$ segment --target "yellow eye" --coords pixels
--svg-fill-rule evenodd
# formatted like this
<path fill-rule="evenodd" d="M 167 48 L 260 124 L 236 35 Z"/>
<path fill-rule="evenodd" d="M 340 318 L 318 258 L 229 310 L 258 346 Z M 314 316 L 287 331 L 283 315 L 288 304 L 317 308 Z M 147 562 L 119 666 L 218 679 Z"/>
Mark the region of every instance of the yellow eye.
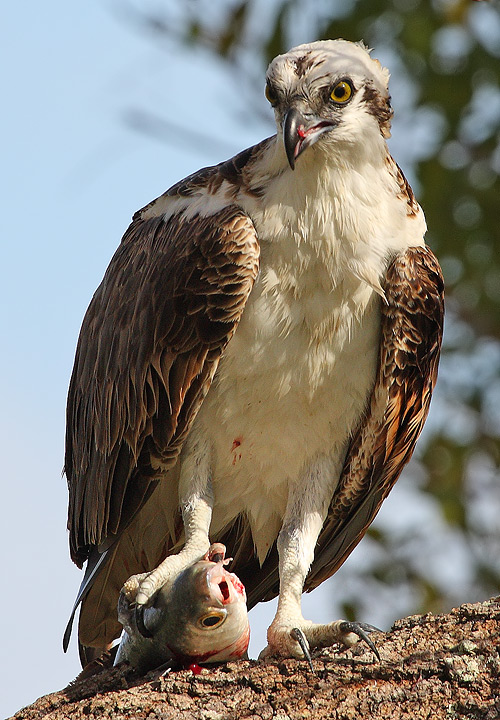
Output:
<path fill-rule="evenodd" d="M 265 89 L 265 96 L 272 106 L 276 105 L 278 100 L 277 95 L 269 83 L 267 83 Z"/>
<path fill-rule="evenodd" d="M 344 80 L 337 83 L 333 88 L 330 94 L 330 97 L 334 102 L 343 104 L 347 102 L 351 97 L 353 92 L 352 87 L 350 83 Z"/>

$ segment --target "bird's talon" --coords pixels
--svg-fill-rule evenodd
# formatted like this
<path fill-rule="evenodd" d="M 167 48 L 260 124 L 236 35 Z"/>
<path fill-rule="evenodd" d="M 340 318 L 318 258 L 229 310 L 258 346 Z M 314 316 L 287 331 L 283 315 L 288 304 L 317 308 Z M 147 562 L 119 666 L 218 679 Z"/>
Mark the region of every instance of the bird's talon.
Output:
<path fill-rule="evenodd" d="M 359 627 L 360 627 L 368 633 L 373 632 L 382 632 L 384 631 L 377 627 L 367 623 L 357 623 Z"/>
<path fill-rule="evenodd" d="M 142 591 L 138 591 L 137 595 L 135 600 L 137 605 L 147 605 L 150 599 L 150 594 Z"/>
<path fill-rule="evenodd" d="M 360 623 L 348 621 L 343 621 L 340 625 L 341 632 L 345 634 L 353 633 L 355 634 L 368 645 L 379 661 L 381 659 L 378 651 L 375 645 L 368 635 L 368 632 L 378 631 L 378 629 L 371 625 L 364 623 Z"/>
<path fill-rule="evenodd" d="M 145 624 L 144 614 L 145 606 L 142 604 L 135 606 L 135 620 L 137 628 L 140 634 L 145 638 L 151 638 L 155 635 Z"/>
<path fill-rule="evenodd" d="M 291 637 L 296 641 L 297 641 L 300 646 L 305 658 L 307 661 L 311 670 L 311 672 L 315 673 L 313 665 L 311 656 L 309 643 L 304 633 L 300 628 L 296 627 L 291 630 L 290 633 Z"/>

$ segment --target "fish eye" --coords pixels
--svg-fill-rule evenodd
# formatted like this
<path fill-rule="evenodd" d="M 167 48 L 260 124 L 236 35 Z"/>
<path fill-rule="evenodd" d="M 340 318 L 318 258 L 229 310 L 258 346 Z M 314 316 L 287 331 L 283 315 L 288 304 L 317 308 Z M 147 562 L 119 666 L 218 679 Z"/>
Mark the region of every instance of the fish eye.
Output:
<path fill-rule="evenodd" d="M 330 99 L 336 103 L 345 104 L 351 97 L 353 92 L 353 88 L 351 84 L 348 80 L 341 80 L 335 84 L 333 88 L 330 93 Z"/>
<path fill-rule="evenodd" d="M 226 618 L 226 614 L 217 612 L 211 612 L 202 617 L 199 621 L 202 627 L 206 629 L 213 629 L 217 627 L 223 623 Z"/>

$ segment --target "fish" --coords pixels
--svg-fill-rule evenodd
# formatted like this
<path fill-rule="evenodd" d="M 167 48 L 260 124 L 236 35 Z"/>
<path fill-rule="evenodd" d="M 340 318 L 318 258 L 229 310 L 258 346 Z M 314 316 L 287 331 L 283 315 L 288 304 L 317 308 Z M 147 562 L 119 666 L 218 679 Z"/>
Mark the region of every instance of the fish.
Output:
<path fill-rule="evenodd" d="M 232 559 L 225 558 L 226 548 L 220 543 L 214 543 L 203 558 L 163 585 L 155 595 L 152 604 L 139 612 L 133 600 L 121 591 L 118 602 L 118 619 L 124 627 L 114 661 L 114 666 L 126 661 L 133 667 L 143 673 L 171 663 L 187 666 L 223 662 L 244 657 L 247 651 L 250 635 L 245 588 L 237 576 L 224 568 Z"/>

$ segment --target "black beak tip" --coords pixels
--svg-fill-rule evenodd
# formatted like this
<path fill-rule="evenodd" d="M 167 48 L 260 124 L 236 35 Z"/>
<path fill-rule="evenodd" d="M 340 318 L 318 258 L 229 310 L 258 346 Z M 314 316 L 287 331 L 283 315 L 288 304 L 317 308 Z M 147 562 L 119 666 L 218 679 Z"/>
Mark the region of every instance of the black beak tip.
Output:
<path fill-rule="evenodd" d="M 295 170 L 296 153 L 296 149 L 299 138 L 298 129 L 302 123 L 304 125 L 304 119 L 300 112 L 296 108 L 292 107 L 287 113 L 284 118 L 283 127 L 283 137 L 284 145 L 289 165 L 292 170 Z"/>

